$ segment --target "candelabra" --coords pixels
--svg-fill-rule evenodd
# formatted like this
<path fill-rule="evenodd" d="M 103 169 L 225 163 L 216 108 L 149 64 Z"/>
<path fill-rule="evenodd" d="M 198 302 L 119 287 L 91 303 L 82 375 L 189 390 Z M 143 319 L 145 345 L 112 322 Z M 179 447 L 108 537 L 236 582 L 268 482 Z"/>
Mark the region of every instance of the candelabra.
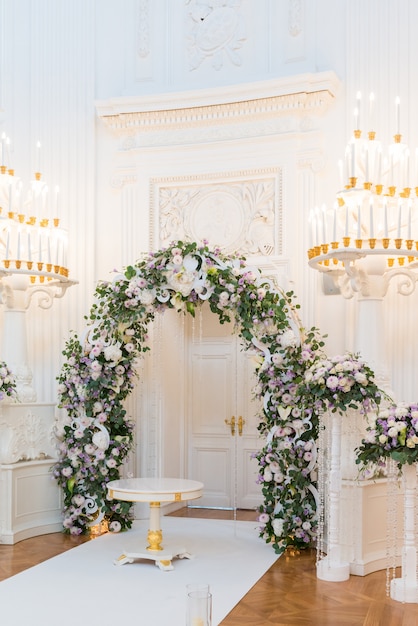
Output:
<path fill-rule="evenodd" d="M 357 297 L 358 309 L 355 350 L 374 368 L 379 386 L 392 395 L 387 373 L 383 321 L 383 301 L 391 279 L 401 275 L 403 279 L 397 285 L 398 293 L 408 295 L 413 293 L 418 277 L 418 151 L 416 150 L 413 164 L 415 173 L 411 175 L 409 146 L 402 141 L 400 129 L 400 99 L 395 99 L 395 114 L 396 130 L 392 142 L 385 149 L 374 128 L 374 95 L 370 96 L 368 123 L 369 131 L 365 133 L 361 130 L 361 95 L 358 93 L 353 136 L 347 145 L 344 159 L 339 163 L 340 189 L 332 206 L 312 209 L 310 217 L 310 246 L 308 252 L 308 262 L 311 267 L 331 277 L 345 298 Z M 340 580 L 341 568 L 345 563 L 339 545 L 333 547 L 339 558 L 333 559 L 329 554 L 328 569 L 318 567 L 318 576 L 330 580 Z M 342 481 L 330 486 L 340 494 L 330 504 L 327 523 L 331 529 L 338 525 Z M 403 588 L 399 581 L 391 586 L 394 599 L 408 601 L 399 590 Z M 341 476 L 341 467 L 345 460 L 340 458 L 330 460 Z M 361 438 L 365 428 L 360 415 L 357 429 Z M 405 574 L 409 581 L 413 578 L 416 587 L 416 571 Z M 341 477 L 352 479 L 356 472 L 353 467 L 352 476 Z"/>
<path fill-rule="evenodd" d="M 50 194 L 47 184 L 43 181 L 40 169 L 40 142 L 36 147 L 37 163 L 34 178 L 25 189 L 22 179 L 16 176 L 10 161 L 9 141 L 3 132 L 1 139 L 0 194 L 0 299 L 3 309 L 2 348 L 1 359 L 5 361 L 16 377 L 18 400 L 22 403 L 36 403 L 36 394 L 32 384 L 32 373 L 28 363 L 27 352 L 26 311 L 34 300 L 42 308 L 50 308 L 55 298 L 63 297 L 67 289 L 76 282 L 70 279 L 67 264 L 67 233 L 60 225 L 58 208 L 59 187 L 55 188 L 54 193 Z M 3 459 L 16 461 L 16 442 L 10 441 L 9 450 L 3 453 Z M 27 454 L 22 452 L 23 457 L 28 458 Z"/>
<path fill-rule="evenodd" d="M 399 128 L 400 121 L 400 102 L 398 97 L 395 102 L 396 120 L 396 131 L 393 142 L 384 150 L 375 130 L 368 131 L 364 136 L 359 127 L 360 109 L 355 109 L 355 130 L 346 148 L 345 157 L 339 164 L 340 178 L 343 184 L 332 207 L 323 206 L 312 210 L 310 217 L 310 233 L 311 243 L 308 253 L 309 266 L 329 275 L 340 289 L 343 296 L 350 299 L 356 293 L 360 304 L 358 325 L 357 348 L 377 370 L 384 387 L 388 386 L 387 375 L 382 369 L 384 360 L 381 348 L 382 329 L 380 325 L 382 317 L 380 309 L 390 281 L 395 276 L 402 275 L 404 279 L 398 283 L 398 292 L 406 296 L 413 292 L 418 275 L 416 271 L 418 264 L 418 150 L 415 151 L 414 173 L 413 180 L 410 171 L 410 149 L 403 141 Z M 369 123 L 373 124 L 374 96 L 370 95 Z M 369 319 L 379 320 L 372 329 L 368 323 Z M 358 104 L 362 101 L 358 93 Z"/>

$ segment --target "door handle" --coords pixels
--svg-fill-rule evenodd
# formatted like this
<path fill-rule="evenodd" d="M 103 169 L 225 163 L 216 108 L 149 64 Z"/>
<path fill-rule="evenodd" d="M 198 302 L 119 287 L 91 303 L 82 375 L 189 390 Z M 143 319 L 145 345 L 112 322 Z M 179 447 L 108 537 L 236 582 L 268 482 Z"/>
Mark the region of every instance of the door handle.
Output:
<path fill-rule="evenodd" d="M 230 426 L 231 430 L 231 435 L 234 436 L 235 436 L 235 416 L 232 416 L 230 421 L 229 422 L 226 418 L 225 421 L 225 423 Z"/>
<path fill-rule="evenodd" d="M 242 436 L 243 426 L 245 423 L 245 419 L 242 418 L 242 416 L 239 416 L 238 421 L 238 430 L 239 436 Z"/>

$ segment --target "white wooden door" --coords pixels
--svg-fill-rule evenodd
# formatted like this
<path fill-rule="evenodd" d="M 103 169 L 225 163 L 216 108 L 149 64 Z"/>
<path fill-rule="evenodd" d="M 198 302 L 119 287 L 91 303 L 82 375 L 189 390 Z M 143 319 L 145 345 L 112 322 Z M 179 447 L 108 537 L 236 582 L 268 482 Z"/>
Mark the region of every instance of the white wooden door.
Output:
<path fill-rule="evenodd" d="M 204 507 L 235 508 L 252 509 L 262 503 L 261 487 L 257 483 L 258 464 L 252 455 L 260 449 L 260 440 L 257 429 L 257 404 L 253 399 L 252 390 L 256 381 L 251 353 L 244 351 L 238 337 L 232 333 L 232 324 L 220 324 L 217 317 L 204 307 L 202 318 L 188 324 L 189 363 L 186 388 L 189 461 L 189 477 L 204 483 L 204 495 L 196 505 Z"/>

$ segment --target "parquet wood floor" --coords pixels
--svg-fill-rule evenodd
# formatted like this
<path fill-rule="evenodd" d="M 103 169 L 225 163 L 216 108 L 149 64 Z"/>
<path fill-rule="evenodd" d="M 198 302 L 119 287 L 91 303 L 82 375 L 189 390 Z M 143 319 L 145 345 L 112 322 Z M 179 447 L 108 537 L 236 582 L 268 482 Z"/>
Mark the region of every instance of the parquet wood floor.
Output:
<path fill-rule="evenodd" d="M 331 583 L 318 580 L 316 576 L 314 551 L 308 550 L 297 554 L 285 554 L 275 563 L 234 608 L 219 626 L 418 626 L 418 604 L 402 604 L 386 596 L 386 571 L 375 572 L 364 577 L 352 576 L 347 582 Z M 68 537 L 60 532 L 24 540 L 12 546 L 0 545 L 0 581 L 4 579 L 76 546 L 89 539 Z M 191 508 L 181 510 L 173 514 L 177 516 L 233 519 L 233 512 Z M 237 511 L 237 519 L 251 521 L 257 519 L 254 511 Z"/>

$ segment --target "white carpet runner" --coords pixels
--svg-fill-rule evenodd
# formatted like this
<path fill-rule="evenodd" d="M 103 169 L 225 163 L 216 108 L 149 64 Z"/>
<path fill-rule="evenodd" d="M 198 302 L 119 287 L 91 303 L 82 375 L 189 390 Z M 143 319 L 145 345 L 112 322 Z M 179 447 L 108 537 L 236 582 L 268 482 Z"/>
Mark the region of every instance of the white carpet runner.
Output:
<path fill-rule="evenodd" d="M 182 545 L 193 555 L 193 559 L 173 559 L 174 570 L 162 571 L 150 560 L 139 560 L 123 565 L 114 565 L 114 561 L 124 552 L 142 550 L 146 543 L 148 520 L 136 521 L 132 530 L 119 534 L 107 534 L 79 546 L 0 583 L 0 626 L 123 626 L 184 626 L 186 613 L 186 585 L 190 583 L 209 583 L 213 596 L 213 626 L 217 626 L 246 593 L 278 558 L 273 549 L 259 538 L 256 523 L 169 517 L 162 517 L 161 522 L 165 547 L 171 544 Z"/>

